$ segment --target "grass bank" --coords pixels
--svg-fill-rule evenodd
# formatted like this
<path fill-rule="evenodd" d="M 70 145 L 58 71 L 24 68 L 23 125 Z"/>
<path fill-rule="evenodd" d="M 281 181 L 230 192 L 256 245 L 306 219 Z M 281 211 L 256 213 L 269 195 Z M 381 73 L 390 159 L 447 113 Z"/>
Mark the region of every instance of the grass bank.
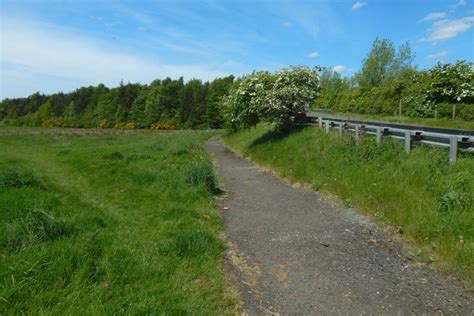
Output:
<path fill-rule="evenodd" d="M 454 166 L 448 166 L 448 153 L 444 150 L 417 146 L 408 155 L 404 153 L 402 142 L 386 139 L 378 146 L 370 136 L 365 137 L 360 145 L 356 146 L 350 135 L 339 136 L 335 133 L 328 134 L 315 127 L 307 127 L 286 136 L 272 131 L 270 127 L 261 125 L 254 129 L 226 136 L 225 141 L 233 148 L 262 165 L 271 168 L 292 181 L 309 183 L 313 189 L 337 194 L 350 206 L 355 206 L 360 210 L 394 226 L 410 240 L 414 241 L 420 248 L 418 257 L 436 261 L 442 267 L 450 270 L 467 281 L 468 286 L 474 286 L 474 156 L 461 155 Z"/>
<path fill-rule="evenodd" d="M 367 115 L 348 113 L 334 113 L 334 114 L 345 117 L 349 118 L 360 119 L 372 120 L 385 122 L 418 125 L 433 127 L 448 128 L 459 129 L 474 130 L 474 121 L 458 120 L 454 120 L 447 118 L 441 118 L 437 119 L 433 118 L 416 118 L 404 116 L 394 116 L 372 115 Z"/>
<path fill-rule="evenodd" d="M 234 313 L 236 300 L 229 288 L 220 267 L 224 246 L 219 236 L 221 221 L 214 204 L 215 179 L 207 156 L 200 145 L 214 133 L 194 131 L 178 131 L 162 132 L 140 131 L 124 133 L 119 135 L 101 135 L 99 131 L 76 131 L 68 136 L 38 136 L 35 130 L 19 129 L 14 136 L 10 128 L 9 135 L 0 137 L 0 314 L 55 314 L 59 315 L 134 314 L 196 314 L 205 315 Z"/>

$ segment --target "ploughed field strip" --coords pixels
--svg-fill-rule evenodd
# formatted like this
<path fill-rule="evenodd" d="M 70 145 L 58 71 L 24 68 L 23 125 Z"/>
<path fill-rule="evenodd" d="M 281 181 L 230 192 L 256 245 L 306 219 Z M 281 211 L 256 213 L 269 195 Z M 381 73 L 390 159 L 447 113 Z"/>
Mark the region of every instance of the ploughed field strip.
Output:
<path fill-rule="evenodd" d="M 205 147 L 213 154 L 219 176 L 227 195 L 221 204 L 224 220 L 225 234 L 231 246 L 227 268 L 241 294 L 245 309 L 251 314 L 279 314 L 364 313 L 377 314 L 384 313 L 423 313 L 472 314 L 474 310 L 474 300 L 471 292 L 462 289 L 456 281 L 440 275 L 428 267 L 408 260 L 401 255 L 401 244 L 393 240 L 369 221 L 350 210 L 339 210 L 323 202 L 320 194 L 291 186 L 270 174 L 259 170 L 247 160 L 238 157 L 213 138 Z"/>

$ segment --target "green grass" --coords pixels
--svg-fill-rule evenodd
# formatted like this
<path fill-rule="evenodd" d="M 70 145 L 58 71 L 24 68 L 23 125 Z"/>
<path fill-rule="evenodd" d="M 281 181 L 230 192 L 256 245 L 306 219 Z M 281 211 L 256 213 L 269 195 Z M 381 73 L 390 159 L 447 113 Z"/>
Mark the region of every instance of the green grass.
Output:
<path fill-rule="evenodd" d="M 449 270 L 465 280 L 469 287 L 474 286 L 474 157 L 462 154 L 454 166 L 448 166 L 448 154 L 446 150 L 416 146 L 409 155 L 404 153 L 403 142 L 389 139 L 385 140 L 378 146 L 370 135 L 363 138 L 362 144 L 356 146 L 350 135 L 339 136 L 335 133 L 328 134 L 315 127 L 307 127 L 286 136 L 272 131 L 269 127 L 260 125 L 255 129 L 226 136 L 225 141 L 233 148 L 262 165 L 273 169 L 291 181 L 309 183 L 315 190 L 328 192 L 339 195 L 347 204 L 397 228 L 421 250 L 420 257 L 431 257 L 444 269 Z"/>
<path fill-rule="evenodd" d="M 214 132 L 182 131 L 160 132 L 141 131 L 122 133 L 118 135 L 102 135 L 97 130 L 90 137 L 87 130 L 77 132 L 77 136 L 31 136 L 35 129 L 9 129 L 14 135 L 0 137 L 0 314 L 54 314 L 58 315 L 133 314 L 178 314 L 217 315 L 235 313 L 237 299 L 229 287 L 221 269 L 224 244 L 220 237 L 221 219 L 216 211 L 213 194 L 216 188 L 215 178 L 207 156 L 201 146 Z"/>
<path fill-rule="evenodd" d="M 416 118 L 404 116 L 394 116 L 372 115 L 367 115 L 348 113 L 334 113 L 334 114 L 348 117 L 349 118 L 364 119 L 397 123 L 409 124 L 418 125 L 422 125 L 431 127 L 450 128 L 459 129 L 474 130 L 474 121 L 458 120 L 454 120 L 447 118 L 441 118 L 437 119 L 433 118 Z"/>

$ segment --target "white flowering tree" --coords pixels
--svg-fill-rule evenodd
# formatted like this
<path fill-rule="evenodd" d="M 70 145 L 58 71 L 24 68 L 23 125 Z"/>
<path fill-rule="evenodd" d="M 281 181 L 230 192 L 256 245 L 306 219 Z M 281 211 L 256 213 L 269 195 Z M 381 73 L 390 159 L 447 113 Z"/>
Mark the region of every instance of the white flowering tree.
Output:
<path fill-rule="evenodd" d="M 312 104 L 318 94 L 319 84 L 318 80 L 317 69 L 311 69 L 307 67 L 291 67 L 276 72 L 275 76 L 275 80 L 271 91 L 268 95 L 267 101 L 264 105 L 263 112 L 268 118 L 272 122 L 276 123 L 277 128 L 281 130 L 291 130 L 295 124 L 294 118 L 300 113 L 304 113 L 306 107 Z"/>
<path fill-rule="evenodd" d="M 232 90 L 224 101 L 224 105 L 227 110 L 226 116 L 227 126 L 231 131 L 248 128 L 254 126 L 262 119 L 275 123 L 277 128 L 281 130 L 290 130 L 295 126 L 294 117 L 300 113 L 304 113 L 305 107 L 310 105 L 314 100 L 318 93 L 319 86 L 318 82 L 317 69 L 311 69 L 307 67 L 292 67 L 278 71 L 274 75 L 267 72 L 255 72 L 250 75 L 243 77 L 236 87 Z"/>
<path fill-rule="evenodd" d="M 431 83 L 427 93 L 429 100 L 436 103 L 445 102 L 453 103 L 453 109 L 452 114 L 453 120 L 456 116 L 456 103 L 464 102 L 471 103 L 474 101 L 474 72 L 472 63 L 468 63 L 464 61 L 459 61 L 454 64 L 443 64 L 439 63 L 428 71 L 431 78 Z"/>
<path fill-rule="evenodd" d="M 249 75 L 245 76 L 239 81 L 237 81 L 235 86 L 230 91 L 228 96 L 223 100 L 224 104 L 226 125 L 229 130 L 234 131 L 249 128 L 254 126 L 260 121 L 262 109 L 267 101 L 267 96 L 274 82 L 274 78 L 268 71 L 262 71 L 260 72 L 255 72 Z"/>

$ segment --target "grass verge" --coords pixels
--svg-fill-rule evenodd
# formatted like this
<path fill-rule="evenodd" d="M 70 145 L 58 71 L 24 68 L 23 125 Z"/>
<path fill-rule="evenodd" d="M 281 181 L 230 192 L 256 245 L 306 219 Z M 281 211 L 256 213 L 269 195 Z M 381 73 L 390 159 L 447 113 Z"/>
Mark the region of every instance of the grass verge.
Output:
<path fill-rule="evenodd" d="M 289 135 L 279 134 L 267 126 L 260 125 L 255 129 L 240 132 L 225 137 L 226 143 L 239 152 L 264 166 L 275 170 L 282 176 L 294 182 L 304 182 L 310 184 L 313 189 L 338 194 L 349 206 L 353 206 L 395 227 L 410 240 L 415 242 L 420 248 L 419 255 L 435 261 L 442 267 L 456 274 L 465 281 L 469 287 L 474 287 L 474 157 L 461 154 L 455 166 L 448 166 L 448 154 L 446 150 L 416 146 L 409 155 L 404 153 L 402 142 L 386 138 L 379 146 L 370 136 L 364 137 L 361 144 L 356 146 L 350 135 L 339 136 L 335 133 L 328 134 L 315 127 L 306 127 Z"/>
<path fill-rule="evenodd" d="M 115 135 L 101 135 L 97 130 L 92 134 L 78 131 L 78 135 L 52 136 L 12 135 L 0 137 L 0 314 L 86 314 L 157 314 L 161 315 L 188 314 L 208 315 L 234 314 L 237 300 L 229 288 L 220 267 L 224 246 L 219 236 L 221 221 L 214 204 L 215 179 L 207 156 L 200 146 L 213 132 L 183 131 L 160 132 L 140 131 Z M 32 134 L 28 130 L 18 130 L 19 134 Z"/>

